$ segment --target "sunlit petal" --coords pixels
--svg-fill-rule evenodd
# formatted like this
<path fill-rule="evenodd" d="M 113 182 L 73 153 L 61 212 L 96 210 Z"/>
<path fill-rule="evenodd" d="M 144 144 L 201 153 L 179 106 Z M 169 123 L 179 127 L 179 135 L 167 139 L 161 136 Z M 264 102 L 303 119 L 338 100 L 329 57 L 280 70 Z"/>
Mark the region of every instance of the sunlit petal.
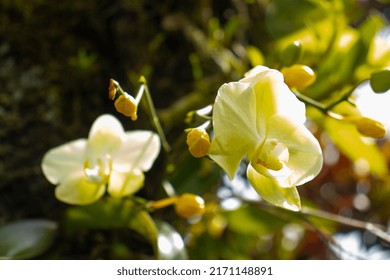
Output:
<path fill-rule="evenodd" d="M 123 128 L 120 122 L 114 117 L 110 115 L 102 115 L 96 119 L 91 128 L 88 139 L 88 155 L 90 156 L 99 157 L 106 154 L 112 154 L 118 151 L 122 143 L 124 136 L 125 136 Z"/>
<path fill-rule="evenodd" d="M 291 175 L 288 178 L 288 185 L 300 185 L 313 179 L 320 171 L 322 167 L 323 161 L 321 148 L 317 140 L 304 125 L 297 125 L 289 119 L 283 116 L 274 115 L 268 122 L 268 136 L 271 138 L 275 138 L 287 146 L 289 153 L 289 159 L 286 164 L 289 169 L 293 171 Z"/>
<path fill-rule="evenodd" d="M 84 159 L 87 140 L 85 139 L 79 139 L 57 147 L 50 150 L 44 155 L 41 165 L 42 170 L 45 176 L 49 182 L 53 184 L 57 184 L 63 181 L 67 178 L 73 176 L 77 172 L 83 169 Z"/>
<path fill-rule="evenodd" d="M 295 186 L 293 186 L 286 188 L 279 186 L 276 181 L 274 181 L 264 176 L 259 173 L 250 165 L 248 165 L 247 172 L 247 176 L 250 183 L 263 199 L 277 206 L 288 209 L 294 211 L 299 211 L 301 207 L 300 199 L 299 195 Z"/>
<path fill-rule="evenodd" d="M 262 75 L 262 76 L 253 87 L 256 95 L 257 117 L 261 122 L 265 122 L 272 116 L 276 114 L 285 116 L 295 123 L 304 123 L 306 119 L 305 112 L 305 105 L 300 101 L 297 98 L 283 81 L 283 77 L 281 73 L 275 70 L 271 70 Z M 257 129 L 262 130 L 265 124 L 259 122 Z"/>
<path fill-rule="evenodd" d="M 57 199 L 61 201 L 69 204 L 78 205 L 84 205 L 92 203 L 96 201 L 101 197 L 102 197 L 105 191 L 105 184 L 95 184 L 87 181 L 83 174 L 78 174 L 80 175 L 68 178 L 58 186 L 55 190 L 55 195 Z"/>
<path fill-rule="evenodd" d="M 123 172 L 113 171 L 110 178 L 110 183 L 108 188 L 108 192 L 111 196 L 116 197 L 121 197 L 133 194 L 137 192 L 143 186 L 144 182 L 144 175 L 142 171 L 138 169 L 136 169 L 129 172 Z"/>
<path fill-rule="evenodd" d="M 256 94 L 257 114 L 257 119 L 264 121 L 274 114 L 283 114 L 298 123 L 303 123 L 305 120 L 305 107 L 303 103 L 297 99 L 297 98 L 290 90 L 284 82 L 284 78 L 281 72 L 262 66 L 257 66 L 246 73 L 245 77 L 238 82 L 244 83 L 250 83 L 251 87 L 253 87 Z M 263 129 L 263 125 L 261 124 L 257 126 L 259 130 Z"/>
<path fill-rule="evenodd" d="M 240 82 L 247 83 L 253 83 L 255 84 L 262 76 L 267 74 L 267 70 L 268 72 L 270 69 L 270 68 L 260 65 L 258 65 L 250 70 L 246 73 L 244 78 L 240 80 Z M 283 80 L 283 77 L 282 78 Z"/>
<path fill-rule="evenodd" d="M 122 146 L 114 156 L 113 160 L 116 170 L 124 171 L 128 171 L 132 169 L 139 169 L 145 171 L 149 170 L 155 160 L 159 154 L 160 150 L 160 140 L 157 134 L 149 131 L 134 131 L 130 132 L 126 132 Z"/>
<path fill-rule="evenodd" d="M 226 171 L 230 178 L 233 178 L 240 162 L 243 157 L 254 150 L 260 137 L 256 129 L 256 102 L 253 90 L 248 84 L 240 83 L 228 83 L 220 87 L 214 106 L 213 117 L 214 132 L 216 136 L 212 141 L 209 153 L 210 157 L 222 167 Z"/>

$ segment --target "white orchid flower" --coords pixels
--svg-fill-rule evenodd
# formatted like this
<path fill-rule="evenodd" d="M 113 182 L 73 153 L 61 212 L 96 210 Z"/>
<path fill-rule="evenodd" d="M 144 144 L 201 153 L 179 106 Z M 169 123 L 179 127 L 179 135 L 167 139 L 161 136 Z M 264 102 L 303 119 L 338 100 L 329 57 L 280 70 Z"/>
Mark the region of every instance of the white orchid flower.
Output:
<path fill-rule="evenodd" d="M 245 156 L 248 160 L 247 175 L 249 181 L 256 191 L 267 201 L 275 205 L 295 211 L 301 208 L 300 199 L 296 186 L 304 184 L 315 177 L 321 170 L 323 161 L 321 149 L 317 140 L 304 125 L 305 119 L 305 106 L 290 90 L 283 80 L 283 75 L 278 71 L 262 66 L 257 66 L 238 82 L 232 82 L 221 86 L 214 104 L 213 117 L 214 138 L 210 146 L 209 155 L 213 160 L 225 170 L 229 177 L 233 179 L 240 163 Z"/>
<path fill-rule="evenodd" d="M 102 115 L 96 119 L 91 128 L 88 139 L 79 139 L 52 149 L 45 154 L 42 161 L 42 169 L 45 176 L 52 184 L 58 185 L 55 190 L 55 195 L 59 200 L 69 204 L 83 205 L 93 203 L 103 196 L 107 188 L 108 193 L 114 197 L 120 197 L 130 195 L 138 191 L 144 185 L 144 172 L 149 170 L 159 153 L 160 149 L 159 137 L 154 133 L 149 131 L 139 131 L 125 132 L 120 122 L 114 117 L 110 115 Z"/>

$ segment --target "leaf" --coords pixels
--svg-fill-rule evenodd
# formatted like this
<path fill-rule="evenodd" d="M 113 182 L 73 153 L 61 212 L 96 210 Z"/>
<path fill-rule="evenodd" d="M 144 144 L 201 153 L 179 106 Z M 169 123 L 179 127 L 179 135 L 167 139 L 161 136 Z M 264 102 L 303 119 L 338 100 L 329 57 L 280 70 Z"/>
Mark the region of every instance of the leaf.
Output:
<path fill-rule="evenodd" d="M 53 242 L 58 226 L 56 222 L 42 219 L 32 219 L 30 220 L 22 220 L 10 223 L 5 225 L 0 228 L 0 259 L 30 259 L 39 255 L 46 251 Z"/>
<path fill-rule="evenodd" d="M 385 158 L 376 145 L 375 142 L 370 142 L 364 141 L 354 125 L 344 122 L 336 120 L 330 118 L 326 118 L 324 123 L 326 131 L 334 143 L 341 152 L 349 158 L 353 163 L 363 159 L 367 164 L 368 170 L 380 178 L 383 178 L 387 173 L 387 164 Z"/>
<path fill-rule="evenodd" d="M 166 260 L 183 260 L 188 259 L 187 251 L 184 245 L 184 241 L 180 235 L 172 226 L 165 222 L 159 222 L 158 225 L 159 232 L 158 237 L 158 251 L 159 259 Z"/>
<path fill-rule="evenodd" d="M 329 7 L 325 1 L 318 1 L 302 0 L 297 3 L 296 1 L 274 0 L 267 5 L 266 16 L 266 22 L 269 32 L 276 38 L 280 38 L 306 27 L 308 23 L 314 24 L 328 17 Z"/>
<path fill-rule="evenodd" d="M 356 30 L 349 28 L 340 26 L 338 33 L 328 55 L 323 58 L 316 71 L 317 76 L 317 80 L 310 89 L 310 96 L 317 99 L 320 99 L 328 97 L 330 92 L 335 92 L 343 87 L 342 85 L 350 81 L 351 77 L 354 75 L 356 67 L 361 63 L 362 57 L 365 57 L 367 50 L 364 49 L 360 39 L 359 34 Z M 342 65 L 339 61 L 343 61 Z"/>
<path fill-rule="evenodd" d="M 169 180 L 175 188 L 176 192 L 180 194 L 183 193 L 191 193 L 200 195 L 208 191 L 211 186 L 215 185 L 218 181 L 220 177 L 220 170 L 217 165 L 213 164 L 211 161 L 204 159 L 199 159 L 189 156 L 183 160 L 175 171 L 172 176 Z"/>
<path fill-rule="evenodd" d="M 139 233 L 147 239 L 151 244 L 157 253 L 157 236 L 158 234 L 156 225 L 148 213 L 139 206 L 130 200 L 112 199 L 108 199 L 106 200 L 101 200 L 91 205 L 74 207 L 69 209 L 66 214 L 66 230 L 73 231 L 83 229 L 101 229 L 122 228 L 127 227 Z"/>
<path fill-rule="evenodd" d="M 280 60 L 283 66 L 287 67 L 292 65 L 298 62 L 302 54 L 302 47 L 300 42 L 298 41 L 294 41 L 285 48 L 280 54 Z"/>

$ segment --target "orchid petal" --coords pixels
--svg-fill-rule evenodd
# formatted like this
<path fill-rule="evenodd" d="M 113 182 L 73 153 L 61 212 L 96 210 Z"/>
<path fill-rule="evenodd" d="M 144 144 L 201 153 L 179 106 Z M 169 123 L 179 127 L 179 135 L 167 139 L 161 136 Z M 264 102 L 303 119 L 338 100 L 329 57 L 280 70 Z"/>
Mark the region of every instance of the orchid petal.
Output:
<path fill-rule="evenodd" d="M 147 131 L 133 131 L 125 133 L 124 141 L 121 147 L 118 151 L 113 159 L 114 165 L 116 170 L 125 171 L 129 171 L 133 169 L 139 169 L 143 171 L 149 170 L 157 157 L 160 151 L 160 141 L 159 137 L 155 133 Z"/>
<path fill-rule="evenodd" d="M 129 195 L 136 193 L 140 189 L 141 189 L 144 183 L 144 175 L 142 171 L 138 169 L 135 169 L 130 172 L 123 172 L 113 171 L 110 178 L 110 184 L 109 182 L 108 192 L 111 196 L 116 197 L 121 197 Z"/>
<path fill-rule="evenodd" d="M 254 90 L 256 95 L 256 102 L 257 108 L 256 108 L 258 123 L 257 129 L 260 131 L 265 128 L 265 122 L 271 117 L 276 114 L 285 116 L 295 123 L 302 124 L 306 121 L 305 112 L 305 105 L 300 101 L 297 98 L 283 81 L 283 77 L 281 73 L 275 70 L 271 70 L 261 75 L 261 79 L 258 80 L 254 86 Z"/>
<path fill-rule="evenodd" d="M 269 71 L 271 70 L 270 68 L 260 65 L 259 65 L 246 72 L 244 78 L 240 80 L 240 82 L 247 83 L 255 83 L 264 75 Z"/>
<path fill-rule="evenodd" d="M 298 123 L 304 123 L 305 119 L 305 106 L 290 90 L 284 82 L 284 78 L 281 72 L 262 66 L 256 66 L 256 67 L 247 72 L 244 78 L 238 81 L 242 83 L 249 83 L 254 89 L 256 94 L 257 112 L 257 118 L 264 121 L 274 114 L 282 114 L 287 116 L 291 119 Z M 259 131 L 264 128 L 263 124 L 258 126 Z"/>
<path fill-rule="evenodd" d="M 91 128 L 88 139 L 88 146 L 87 150 L 90 157 L 99 157 L 103 155 L 109 154 L 110 155 L 118 151 L 122 143 L 123 139 L 125 135 L 123 128 L 120 122 L 114 117 L 110 115 L 102 115 L 96 119 Z"/>
<path fill-rule="evenodd" d="M 320 171 L 322 167 L 323 161 L 321 148 L 317 140 L 304 125 L 297 125 L 290 119 L 284 116 L 276 115 L 268 121 L 268 137 L 277 139 L 285 145 L 287 146 L 289 153 L 289 159 L 286 164 L 289 169 L 293 171 L 291 175 L 288 178 L 288 185 L 301 185 L 313 179 Z"/>
<path fill-rule="evenodd" d="M 90 182 L 80 173 L 79 175 L 67 179 L 57 186 L 55 190 L 55 195 L 57 199 L 61 201 L 69 204 L 78 205 L 84 205 L 92 203 L 96 201 L 101 197 L 102 197 L 105 191 L 105 184 L 97 184 Z"/>
<path fill-rule="evenodd" d="M 256 114 L 255 107 L 256 102 L 253 90 L 248 84 L 235 82 L 222 85 L 218 92 L 213 111 L 213 118 L 214 132 L 216 136 L 211 143 L 209 153 L 210 157 L 222 167 L 227 173 L 232 180 L 240 162 L 244 156 L 253 151 L 259 140 L 259 136 L 256 130 Z"/>
<path fill-rule="evenodd" d="M 57 184 L 63 182 L 67 178 L 72 177 L 74 174 L 83 169 L 84 158 L 87 141 L 86 139 L 78 139 L 66 144 L 57 147 L 49 150 L 44 156 L 41 165 L 42 170 L 45 176 L 49 182 L 53 184 Z"/>
<path fill-rule="evenodd" d="M 266 177 L 257 172 L 251 165 L 248 165 L 247 172 L 247 176 L 249 181 L 253 187 L 259 194 L 263 199 L 277 206 L 294 211 L 299 211 L 301 207 L 300 197 L 297 190 L 295 186 L 292 186 L 287 188 L 279 186 L 277 182 Z"/>

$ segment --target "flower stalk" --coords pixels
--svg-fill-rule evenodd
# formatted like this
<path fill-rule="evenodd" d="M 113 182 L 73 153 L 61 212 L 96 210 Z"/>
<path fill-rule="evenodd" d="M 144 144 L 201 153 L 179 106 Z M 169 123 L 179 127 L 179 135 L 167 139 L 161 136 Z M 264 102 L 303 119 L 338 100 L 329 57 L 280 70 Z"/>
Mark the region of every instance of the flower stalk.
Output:
<path fill-rule="evenodd" d="M 142 75 L 139 80 L 141 84 L 140 88 L 137 95 L 136 100 L 141 98 L 143 93 L 145 93 L 148 106 L 150 111 L 151 117 L 151 119 L 154 125 L 159 136 L 160 136 L 163 147 L 166 152 L 170 152 L 171 148 L 166 138 L 160 122 L 153 102 L 149 89 L 147 85 L 147 80 Z M 139 98 L 137 97 L 140 96 Z"/>

